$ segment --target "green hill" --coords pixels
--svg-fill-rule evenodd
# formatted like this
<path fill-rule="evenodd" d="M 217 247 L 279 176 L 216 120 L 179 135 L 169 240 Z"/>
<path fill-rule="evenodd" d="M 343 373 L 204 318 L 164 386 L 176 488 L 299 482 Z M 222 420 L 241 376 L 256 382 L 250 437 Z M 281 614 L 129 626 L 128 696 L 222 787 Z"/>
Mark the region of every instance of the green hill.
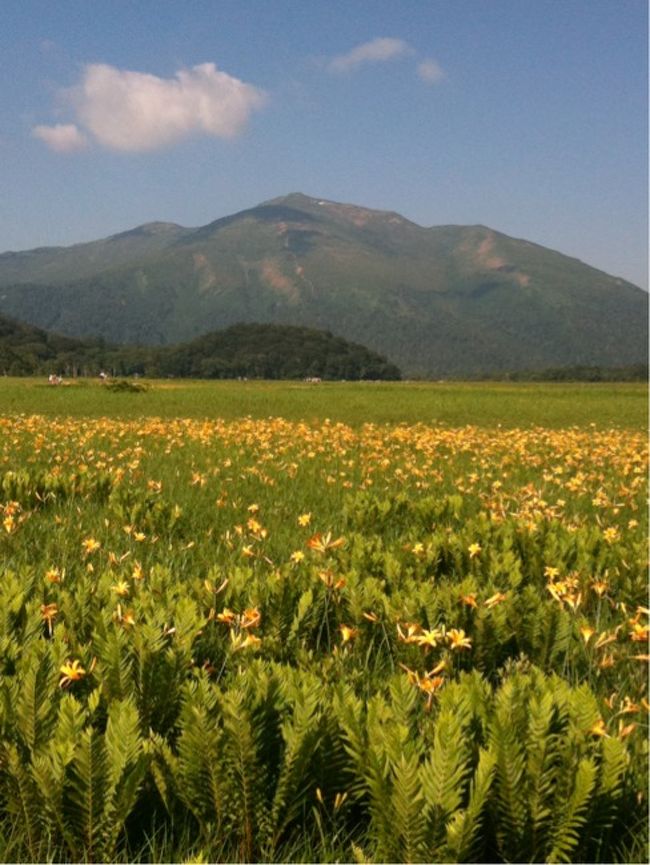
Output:
<path fill-rule="evenodd" d="M 0 374 L 13 375 L 30 375 L 36 373 L 44 373 L 57 372 L 66 368 L 79 368 L 85 363 L 92 362 L 96 356 L 102 357 L 104 349 L 101 341 L 93 340 L 84 341 L 48 332 L 38 328 L 0 316 Z"/>
<path fill-rule="evenodd" d="M 273 379 L 291 379 L 302 378 L 395 380 L 400 378 L 400 371 L 383 357 L 359 345 L 350 343 L 327 332 L 289 326 L 251 324 L 235 325 L 225 330 L 208 334 L 187 343 L 170 346 L 123 346 L 107 345 L 101 340 L 79 340 L 62 336 L 0 316 L 0 373 L 14 375 L 49 374 L 97 374 L 103 369 L 118 375 L 142 374 L 154 377 L 166 376 L 200 378 L 223 378 L 246 377 Z"/>
<path fill-rule="evenodd" d="M 292 194 L 191 230 L 158 222 L 93 243 L 0 255 L 0 312 L 71 336 L 99 336 L 116 343 L 174 344 L 240 322 L 289 324 L 329 330 L 390 357 L 406 372 L 438 377 L 577 365 L 622 366 L 646 360 L 648 295 L 637 287 L 588 266 L 579 261 L 524 240 L 515 239 L 483 226 L 421 227 L 396 214 Z"/>

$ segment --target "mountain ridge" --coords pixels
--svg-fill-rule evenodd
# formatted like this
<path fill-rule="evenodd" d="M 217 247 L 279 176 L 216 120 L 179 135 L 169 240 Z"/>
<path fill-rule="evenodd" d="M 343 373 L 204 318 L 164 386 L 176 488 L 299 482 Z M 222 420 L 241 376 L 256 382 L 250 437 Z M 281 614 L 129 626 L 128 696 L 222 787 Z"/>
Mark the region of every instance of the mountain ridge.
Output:
<path fill-rule="evenodd" d="M 117 343 L 166 343 L 183 341 L 238 322 L 263 322 L 329 329 L 390 357 L 407 373 L 431 375 L 464 374 L 576 364 L 625 365 L 647 357 L 647 294 L 629 282 L 529 240 L 512 237 L 483 225 L 419 226 L 394 211 L 377 210 L 292 192 L 194 228 L 154 221 L 88 244 L 0 254 L 0 313 L 73 336 L 99 336 Z"/>

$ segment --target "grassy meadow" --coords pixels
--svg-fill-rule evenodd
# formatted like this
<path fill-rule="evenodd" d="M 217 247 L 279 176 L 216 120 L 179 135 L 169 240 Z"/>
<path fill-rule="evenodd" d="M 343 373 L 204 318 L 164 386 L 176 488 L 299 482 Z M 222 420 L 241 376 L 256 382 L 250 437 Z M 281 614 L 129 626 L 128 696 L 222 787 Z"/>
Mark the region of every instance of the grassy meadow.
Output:
<path fill-rule="evenodd" d="M 594 424 L 601 428 L 648 429 L 648 394 L 646 385 L 635 383 L 608 384 L 417 382 L 406 383 L 330 382 L 314 385 L 301 382 L 219 381 L 159 381 L 142 383 L 147 390 L 143 393 L 109 392 L 98 381 L 82 379 L 72 380 L 60 387 L 51 387 L 44 379 L 0 378 L 0 411 L 10 414 L 35 413 L 51 416 L 68 416 L 137 418 L 143 416 L 157 416 L 163 418 L 220 418 L 229 420 L 249 416 L 255 418 L 282 417 L 288 420 L 322 421 L 327 418 L 357 427 L 365 423 L 438 423 L 452 426 L 509 427 L 538 425 L 553 428 Z"/>
<path fill-rule="evenodd" d="M 647 389 L 640 385 L 579 385 L 148 382 L 142 392 L 114 391 L 91 381 L 53 387 L 36 380 L 3 379 L 0 386 L 0 855 L 3 861 L 647 862 L 648 786 Z"/>

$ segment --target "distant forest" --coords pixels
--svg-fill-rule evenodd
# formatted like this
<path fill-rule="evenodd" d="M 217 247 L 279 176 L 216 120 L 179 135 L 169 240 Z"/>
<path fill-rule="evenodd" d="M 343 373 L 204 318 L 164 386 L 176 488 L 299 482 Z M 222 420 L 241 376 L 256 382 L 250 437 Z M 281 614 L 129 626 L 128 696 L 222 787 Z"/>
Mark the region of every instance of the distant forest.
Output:
<path fill-rule="evenodd" d="M 99 339 L 82 340 L 63 336 L 0 316 L 0 374 L 16 376 L 47 375 L 54 374 L 69 378 L 79 376 L 97 376 L 102 370 L 112 377 L 143 376 L 147 377 L 299 379 L 309 377 L 336 380 L 398 380 L 402 377 L 399 369 L 384 357 L 360 345 L 349 342 L 326 331 L 290 326 L 263 324 L 241 324 L 207 334 L 189 342 L 168 346 L 116 346 Z M 577 365 L 525 371 L 499 372 L 471 378 L 475 380 L 585 382 L 648 381 L 648 363 L 639 363 L 620 367 Z"/>
<path fill-rule="evenodd" d="M 491 380 L 518 381 L 523 382 L 529 381 L 584 382 L 648 381 L 649 371 L 648 364 L 644 363 L 613 367 L 581 365 L 549 368 L 535 371 L 517 371 L 505 374 L 501 373 L 487 377 Z"/>
<path fill-rule="evenodd" d="M 308 377 L 341 380 L 399 380 L 401 371 L 384 357 L 360 345 L 351 343 L 328 332 L 300 327 L 260 324 L 240 324 L 202 336 L 190 342 L 168 346 L 118 346 L 106 344 L 102 339 L 73 339 L 0 317 L 0 374 L 20 376 L 26 375 L 97 376 L 101 370 L 112 376 L 142 375 L 148 377 L 298 379 Z"/>

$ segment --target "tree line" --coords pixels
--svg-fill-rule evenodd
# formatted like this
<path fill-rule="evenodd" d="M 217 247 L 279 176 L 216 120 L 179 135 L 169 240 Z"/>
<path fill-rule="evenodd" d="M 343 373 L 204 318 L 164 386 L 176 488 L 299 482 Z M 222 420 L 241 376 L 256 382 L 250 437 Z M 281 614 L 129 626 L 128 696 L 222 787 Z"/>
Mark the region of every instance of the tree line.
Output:
<path fill-rule="evenodd" d="M 168 346 L 119 346 L 107 344 L 103 339 L 73 339 L 0 317 L 0 371 L 6 375 L 24 376 L 53 374 L 68 377 L 100 375 L 101 370 L 112 376 L 142 375 L 147 377 L 299 379 L 307 377 L 354 380 L 395 380 L 401 378 L 400 370 L 385 358 L 361 345 L 351 343 L 329 332 L 301 327 L 267 324 L 241 324 L 207 334 L 189 342 Z"/>

